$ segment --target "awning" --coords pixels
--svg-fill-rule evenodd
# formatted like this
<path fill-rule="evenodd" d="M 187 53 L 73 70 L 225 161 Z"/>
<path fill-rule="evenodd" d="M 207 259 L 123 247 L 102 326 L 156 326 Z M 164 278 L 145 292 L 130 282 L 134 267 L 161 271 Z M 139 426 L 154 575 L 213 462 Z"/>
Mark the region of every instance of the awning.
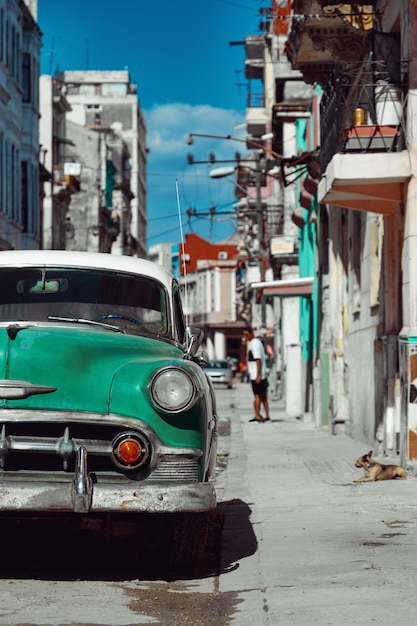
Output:
<path fill-rule="evenodd" d="M 335 154 L 328 165 L 325 173 L 319 183 L 317 198 L 318 202 L 346 208 L 386 215 L 393 215 L 401 206 L 404 194 L 404 186 L 412 177 L 410 154 L 405 150 L 400 152 L 392 152 Z"/>
<path fill-rule="evenodd" d="M 261 282 L 251 283 L 252 288 L 261 290 L 262 296 L 267 297 L 291 297 L 298 296 L 309 297 L 312 293 L 314 277 L 302 278 L 285 280 L 265 281 Z"/>
<path fill-rule="evenodd" d="M 73 146 L 75 146 L 75 143 L 70 139 L 66 137 L 62 136 L 54 136 L 54 140 L 59 143 L 66 144 Z"/>

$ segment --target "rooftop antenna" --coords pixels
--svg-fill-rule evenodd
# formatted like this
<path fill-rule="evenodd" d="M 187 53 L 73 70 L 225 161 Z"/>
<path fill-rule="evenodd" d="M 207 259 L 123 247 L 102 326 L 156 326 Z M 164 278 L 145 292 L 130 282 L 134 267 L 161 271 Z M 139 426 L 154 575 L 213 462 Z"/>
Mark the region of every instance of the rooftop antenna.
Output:
<path fill-rule="evenodd" d="M 54 52 L 55 44 L 55 38 L 53 35 L 52 40 L 52 42 L 50 56 L 50 60 L 49 75 L 51 75 L 52 77 L 53 65 Z"/>
<path fill-rule="evenodd" d="M 86 70 L 89 70 L 89 38 L 87 38 L 85 43 L 86 45 Z"/>

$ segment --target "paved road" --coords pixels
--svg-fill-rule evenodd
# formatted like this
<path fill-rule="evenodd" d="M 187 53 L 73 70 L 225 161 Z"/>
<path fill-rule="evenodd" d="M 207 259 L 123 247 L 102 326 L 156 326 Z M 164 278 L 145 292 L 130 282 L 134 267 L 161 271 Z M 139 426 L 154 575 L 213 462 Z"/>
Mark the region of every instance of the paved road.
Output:
<path fill-rule="evenodd" d="M 35 528 L 35 546 L 23 526 L 6 531 L 2 526 L 3 549 L 0 564 L 0 622 L 2 626 L 34 625 L 39 626 L 128 626 L 144 624 L 221 626 L 230 624 L 240 626 L 321 626 L 347 624 L 410 625 L 417 608 L 417 530 L 416 479 L 359 484 L 352 481 L 362 474 L 353 463 L 368 447 L 341 435 L 333 436 L 316 429 L 312 424 L 286 417 L 281 402 L 271 402 L 271 423 L 262 424 L 248 423 L 253 414 L 250 385 L 237 383 L 235 390 L 218 390 L 219 409 L 223 418 L 217 485 L 219 504 L 213 523 L 214 548 L 197 580 L 164 577 L 163 572 L 150 572 L 139 563 L 127 563 L 129 540 L 119 545 L 94 540 L 88 541 L 56 533 L 53 528 Z"/>
<path fill-rule="evenodd" d="M 280 403 L 272 403 L 272 423 L 254 424 L 247 421 L 252 415 L 248 386 L 239 389 L 232 425 L 231 447 L 225 494 L 227 501 L 240 500 L 250 508 L 250 523 L 256 538 L 256 551 L 239 561 L 238 568 L 220 576 L 220 592 L 237 591 L 237 601 L 231 623 L 241 626 L 253 624 L 311 626 L 376 623 L 380 626 L 408 625 L 417 608 L 417 528 L 416 479 L 370 483 L 353 483 L 363 473 L 353 465 L 356 458 L 369 450 L 367 446 L 342 435 L 332 436 L 317 429 L 311 424 L 287 418 Z M 235 537 L 236 528 L 226 528 L 224 542 Z"/>

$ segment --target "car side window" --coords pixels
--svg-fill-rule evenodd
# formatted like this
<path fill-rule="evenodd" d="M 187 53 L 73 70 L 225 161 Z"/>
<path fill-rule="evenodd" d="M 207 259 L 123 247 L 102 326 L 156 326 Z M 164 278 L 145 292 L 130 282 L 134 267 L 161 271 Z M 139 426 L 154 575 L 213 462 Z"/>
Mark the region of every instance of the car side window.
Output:
<path fill-rule="evenodd" d="M 175 340 L 182 344 L 184 340 L 185 326 L 184 316 L 178 283 L 174 282 L 173 287 L 173 305 L 174 327 Z"/>

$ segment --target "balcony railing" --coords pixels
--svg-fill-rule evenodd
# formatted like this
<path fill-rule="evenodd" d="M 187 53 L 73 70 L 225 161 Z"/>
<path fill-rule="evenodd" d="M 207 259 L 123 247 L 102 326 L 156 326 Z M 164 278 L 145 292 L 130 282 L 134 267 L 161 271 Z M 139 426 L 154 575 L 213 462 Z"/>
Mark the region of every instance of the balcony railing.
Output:
<path fill-rule="evenodd" d="M 250 108 L 264 108 L 265 104 L 265 96 L 264 92 L 249 92 L 247 96 L 247 107 Z"/>
<path fill-rule="evenodd" d="M 366 64 L 361 73 L 350 76 L 346 74 L 340 74 L 337 65 L 332 73 L 322 96 L 320 114 L 321 138 L 321 171 L 324 171 L 334 155 L 339 152 L 388 152 L 404 150 L 404 106 L 405 90 L 403 85 L 390 82 L 380 78 L 381 74 L 374 71 L 371 65 Z"/>

